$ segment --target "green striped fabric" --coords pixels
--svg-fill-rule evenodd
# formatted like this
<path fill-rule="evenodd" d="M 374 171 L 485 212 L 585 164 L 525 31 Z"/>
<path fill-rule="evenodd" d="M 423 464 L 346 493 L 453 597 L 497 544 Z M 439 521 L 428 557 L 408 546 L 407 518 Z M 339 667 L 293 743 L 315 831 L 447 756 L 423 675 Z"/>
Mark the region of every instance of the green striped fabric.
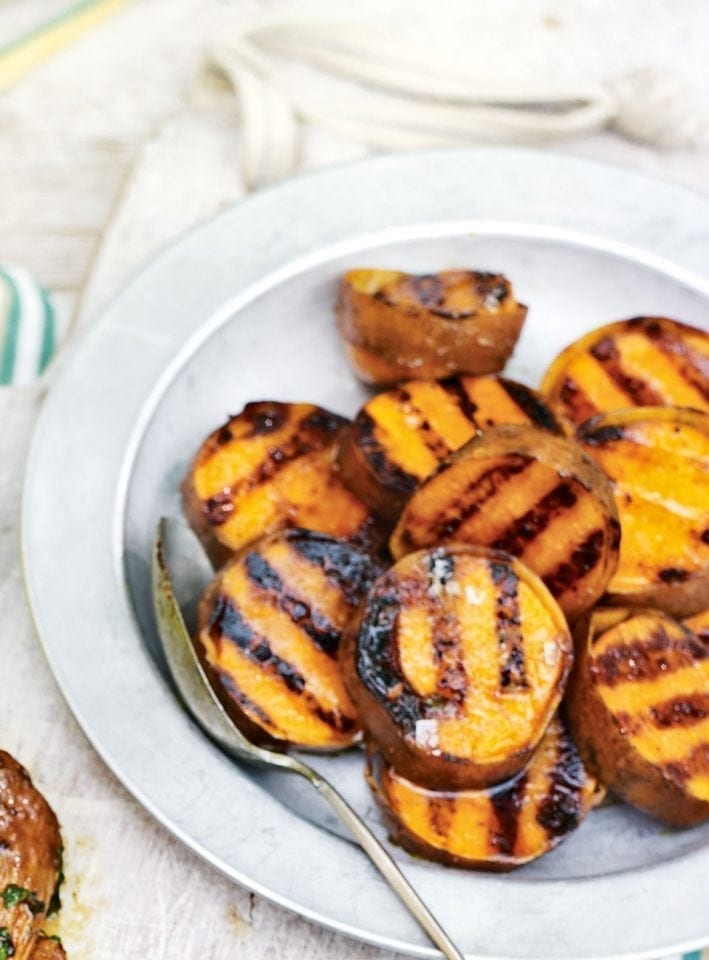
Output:
<path fill-rule="evenodd" d="M 37 379 L 47 366 L 55 350 L 58 338 L 57 315 L 50 295 L 32 276 L 26 269 L 20 267 L 0 266 L 0 386 L 25 386 Z"/>

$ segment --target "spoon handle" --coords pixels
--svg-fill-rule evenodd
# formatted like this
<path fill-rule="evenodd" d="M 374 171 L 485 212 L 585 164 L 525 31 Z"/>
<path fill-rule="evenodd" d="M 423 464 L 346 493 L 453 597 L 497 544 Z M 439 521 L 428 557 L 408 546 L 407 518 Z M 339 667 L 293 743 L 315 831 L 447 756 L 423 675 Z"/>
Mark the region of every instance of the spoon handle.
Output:
<path fill-rule="evenodd" d="M 396 864 L 392 857 L 361 818 L 328 781 L 311 771 L 312 775 L 306 777 L 329 804 L 341 821 L 349 830 L 376 867 L 434 943 L 448 960 L 465 960 L 464 956 L 453 943 Z"/>

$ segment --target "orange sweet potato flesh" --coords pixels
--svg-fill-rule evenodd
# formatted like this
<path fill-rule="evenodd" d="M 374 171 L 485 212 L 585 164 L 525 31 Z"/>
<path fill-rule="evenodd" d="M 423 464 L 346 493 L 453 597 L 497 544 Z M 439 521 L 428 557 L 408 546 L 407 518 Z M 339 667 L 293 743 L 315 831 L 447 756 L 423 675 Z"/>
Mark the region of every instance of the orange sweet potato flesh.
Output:
<path fill-rule="evenodd" d="M 259 541 L 226 564 L 206 591 L 200 605 L 196 647 L 214 687 L 235 722 L 251 741 L 318 751 L 343 749 L 359 738 L 359 720 L 344 686 L 337 655 L 341 636 L 380 569 L 366 553 L 347 542 L 309 531 L 289 530 Z"/>
<path fill-rule="evenodd" d="M 617 563 L 619 543 L 617 512 L 608 480 L 596 464 L 573 441 L 530 426 L 506 425 L 490 429 L 451 455 L 430 478 L 415 491 L 405 507 L 390 540 L 390 550 L 396 559 L 409 551 L 443 542 L 480 543 L 515 555 L 541 577 L 569 619 L 575 619 L 594 604 L 604 592 Z"/>
<path fill-rule="evenodd" d="M 568 712 L 572 733 L 586 764 L 605 785 L 624 800 L 674 826 L 690 826 L 709 819 L 709 641 L 660 611 L 615 608 L 600 611 L 578 623 L 575 632 L 577 659 L 567 697 Z"/>
<path fill-rule="evenodd" d="M 0 928 L 7 930 L 5 947 L 8 937 L 14 950 L 13 960 L 35 960 L 33 949 L 45 920 L 50 902 L 60 878 L 62 846 L 57 819 L 46 801 L 33 785 L 27 771 L 8 754 L 0 750 Z M 11 893 L 12 887 L 22 888 L 34 896 L 13 904 L 6 902 L 5 895 Z"/>
<path fill-rule="evenodd" d="M 345 634 L 341 658 L 346 686 L 372 741 L 403 776 L 432 789 L 457 789 L 488 786 L 514 776 L 525 764 L 541 738 L 561 699 L 571 662 L 571 639 L 562 612 L 540 580 L 521 564 L 503 553 L 478 547 L 455 545 L 410 554 L 377 579 L 369 593 L 359 620 L 355 620 Z"/>
<path fill-rule="evenodd" d="M 562 718 L 558 715 L 553 718 L 526 769 L 505 784 L 485 790 L 437 791 L 419 786 L 403 777 L 374 751 L 370 752 L 367 777 L 395 842 L 417 855 L 458 867 L 496 871 L 507 871 L 535 860 L 555 847 L 580 825 L 589 810 L 600 802 L 604 792 L 594 777 L 585 769 Z"/>
<path fill-rule="evenodd" d="M 289 527 L 312 529 L 340 538 L 347 538 L 376 551 L 381 546 L 386 532 L 381 523 L 342 482 L 336 463 L 338 445 L 348 424 L 346 419 L 313 404 L 264 401 L 249 404 L 204 441 L 182 484 L 184 510 L 188 519 L 217 567 L 236 551 L 262 536 Z"/>
<path fill-rule="evenodd" d="M 517 341 L 528 309 L 516 301 L 509 281 L 500 274 L 457 270 L 419 276 L 389 270 L 357 269 L 346 273 L 340 284 L 336 313 L 338 327 L 356 374 L 366 382 L 387 385 L 414 377 L 441 378 L 461 373 L 478 375 L 498 372 L 503 368 Z"/>
<path fill-rule="evenodd" d="M 559 434 L 563 431 L 550 409 L 535 391 L 517 382 L 493 375 L 453 377 L 442 381 L 415 379 L 378 394 L 366 403 L 357 414 L 340 448 L 339 463 L 342 477 L 348 487 L 374 511 L 392 521 L 396 521 L 408 497 L 438 466 L 443 459 L 479 433 L 502 423 L 530 423 Z"/>
<path fill-rule="evenodd" d="M 578 431 L 578 440 L 610 478 L 620 519 L 622 533 L 618 566 L 608 585 L 608 601 L 623 605 L 653 606 L 681 618 L 709 607 L 709 414 L 691 410 L 641 407 L 599 415 L 586 423 Z"/>
<path fill-rule="evenodd" d="M 635 406 L 678 406 L 709 410 L 709 333 L 664 317 L 637 317 L 600 327 L 574 342 L 557 356 L 542 379 L 541 391 L 560 414 L 577 426 L 597 413 Z"/>

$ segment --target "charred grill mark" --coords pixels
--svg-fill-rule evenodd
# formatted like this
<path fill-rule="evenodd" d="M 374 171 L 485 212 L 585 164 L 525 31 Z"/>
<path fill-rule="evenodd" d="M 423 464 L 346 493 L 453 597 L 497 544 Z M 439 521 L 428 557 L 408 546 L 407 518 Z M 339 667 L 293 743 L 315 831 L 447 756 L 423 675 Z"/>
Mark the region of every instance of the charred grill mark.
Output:
<path fill-rule="evenodd" d="M 249 436 L 257 436 L 277 431 L 288 421 L 288 404 L 254 402 L 246 405 L 241 415 L 251 426 Z"/>
<path fill-rule="evenodd" d="M 663 405 L 663 398 L 647 382 L 638 377 L 627 374 L 622 365 L 622 358 L 612 337 L 608 336 L 598 341 L 590 350 L 591 354 L 603 368 L 606 373 L 630 398 L 633 404 L 647 406 Z"/>
<path fill-rule="evenodd" d="M 347 426 L 349 422 L 346 418 L 332 412 L 323 408 L 318 408 L 305 417 L 301 422 L 300 426 L 305 430 L 319 432 L 334 435 Z"/>
<path fill-rule="evenodd" d="M 497 824 L 489 839 L 491 847 L 504 856 L 513 856 L 516 848 L 520 813 L 524 802 L 527 782 L 527 773 L 522 773 L 511 783 L 490 792 L 490 801 L 494 811 Z"/>
<path fill-rule="evenodd" d="M 419 484 L 418 478 L 407 472 L 402 467 L 387 456 L 382 445 L 377 438 L 375 432 L 377 424 L 367 411 L 362 410 L 357 416 L 354 427 L 357 444 L 374 473 L 385 482 L 388 488 L 407 495 L 413 492 Z"/>
<path fill-rule="evenodd" d="M 216 436 L 216 441 L 219 446 L 229 443 L 233 439 L 233 435 L 228 422 L 219 430 Z"/>
<path fill-rule="evenodd" d="M 447 516 L 438 526 L 435 532 L 439 540 L 451 538 L 469 518 L 480 511 L 481 507 L 498 492 L 505 483 L 528 468 L 531 460 L 519 455 L 511 455 L 504 464 L 490 468 L 477 477 L 467 488 L 462 498 L 453 502 L 446 512 Z"/>
<path fill-rule="evenodd" d="M 265 727 L 278 727 L 268 713 L 264 710 L 262 706 L 251 699 L 238 687 L 233 677 L 225 671 L 218 669 L 215 673 L 220 683 L 230 698 L 249 714 L 258 722 Z"/>
<path fill-rule="evenodd" d="M 569 560 L 561 563 L 553 570 L 543 578 L 546 585 L 552 594 L 557 597 L 578 583 L 596 567 L 603 553 L 604 539 L 604 530 L 598 529 L 591 532 L 581 544 L 573 550 Z"/>
<path fill-rule="evenodd" d="M 233 643 L 251 660 L 261 665 L 270 672 L 279 676 L 290 691 L 302 694 L 306 685 L 305 679 L 291 664 L 274 654 L 266 638 L 256 634 L 229 597 L 221 594 L 216 600 L 208 626 L 210 636 L 219 650 L 225 638 Z"/>
<path fill-rule="evenodd" d="M 409 277 L 406 282 L 415 298 L 425 307 L 429 308 L 438 307 L 443 300 L 445 292 L 445 286 L 441 279 L 437 275 L 424 275 Z"/>
<path fill-rule="evenodd" d="M 436 613 L 432 633 L 434 657 L 438 665 L 437 694 L 445 701 L 449 702 L 459 708 L 464 703 L 467 690 L 467 676 L 461 656 L 460 643 L 460 624 L 458 618 L 452 613 L 443 612 L 436 603 Z M 455 557 L 436 550 L 429 559 L 429 572 L 436 595 L 441 590 L 446 591 L 446 585 L 453 580 L 455 573 Z"/>
<path fill-rule="evenodd" d="M 517 575 L 511 567 L 504 563 L 490 562 L 489 567 L 493 582 L 498 589 L 496 604 L 496 627 L 498 642 L 502 656 L 500 683 L 502 690 L 525 688 L 527 684 L 525 673 L 524 640 L 521 627 L 521 616 L 519 604 Z"/>
<path fill-rule="evenodd" d="M 664 765 L 665 772 L 675 781 L 683 784 L 692 778 L 696 773 L 706 771 L 709 767 L 709 743 L 705 742 L 697 745 L 687 757 Z"/>
<path fill-rule="evenodd" d="M 559 395 L 560 399 L 564 405 L 570 412 L 574 422 L 579 423 L 585 421 L 593 416 L 598 412 L 595 406 L 572 378 L 566 376 L 561 386 Z"/>
<path fill-rule="evenodd" d="M 252 551 L 247 554 L 245 561 L 246 569 L 251 581 L 265 593 L 278 608 L 284 611 L 297 626 L 307 634 L 317 647 L 330 656 L 336 656 L 341 636 L 340 630 L 325 617 L 313 611 L 310 605 L 297 595 L 288 592 L 280 576 L 258 552 Z"/>
<path fill-rule="evenodd" d="M 509 553 L 519 556 L 538 535 L 543 532 L 551 521 L 575 505 L 578 499 L 570 482 L 562 481 L 525 513 L 513 521 L 492 545 Z"/>
<path fill-rule="evenodd" d="M 501 378 L 499 382 L 501 386 L 516 405 L 532 423 L 551 432 L 561 435 L 563 432 L 552 412 L 533 391 L 523 385 L 516 382 Z"/>
<path fill-rule="evenodd" d="M 423 700 L 404 679 L 395 640 L 398 622 L 400 600 L 395 585 L 390 578 L 385 576 L 379 583 L 376 593 L 370 595 L 358 638 L 356 658 L 356 666 L 359 677 L 374 696 L 385 705 L 394 722 L 408 735 L 414 733 L 417 721 L 425 716 L 426 706 Z"/>
<path fill-rule="evenodd" d="M 586 429 L 582 426 L 579 431 L 579 441 L 590 446 L 601 446 L 623 440 L 626 435 L 625 427 L 612 425 L 595 428 L 591 422 Z"/>
<path fill-rule="evenodd" d="M 203 514 L 210 525 L 217 526 L 226 522 L 232 514 L 234 510 L 234 506 L 231 492 L 225 490 L 204 501 L 202 507 Z"/>
<path fill-rule="evenodd" d="M 583 815 L 582 792 L 586 777 L 582 761 L 568 733 L 564 730 L 559 737 L 556 763 L 550 777 L 550 785 L 547 794 L 540 803 L 536 818 L 538 823 L 546 830 L 550 837 L 560 837 L 570 832 L 577 827 Z"/>
<path fill-rule="evenodd" d="M 326 710 L 306 688 L 306 679 L 290 664 L 278 656 L 272 651 L 266 638 L 254 632 L 230 598 L 221 594 L 216 600 L 208 625 L 209 634 L 218 650 L 225 639 L 235 644 L 241 652 L 268 672 L 280 678 L 288 690 L 301 696 L 303 705 L 314 715 L 340 733 L 346 733 L 352 730 L 356 724 L 355 720 L 340 713 Z"/>
<path fill-rule="evenodd" d="M 300 556 L 319 567 L 330 581 L 339 588 L 347 604 L 352 607 L 357 607 L 381 571 L 380 566 L 368 554 L 345 541 L 327 537 L 314 532 L 303 530 L 294 530 L 289 537 L 289 544 Z"/>
<path fill-rule="evenodd" d="M 676 636 L 670 637 L 662 626 L 658 626 L 648 639 L 626 644 L 617 644 L 604 652 L 592 654 L 591 670 L 598 678 L 600 683 L 611 687 L 619 683 L 652 679 L 660 675 L 667 675 L 674 670 L 693 665 L 697 661 L 709 657 L 709 651 L 689 630 L 685 630 L 682 637 Z"/>
<path fill-rule="evenodd" d="M 662 728 L 691 726 L 705 719 L 709 713 L 709 693 L 694 693 L 681 699 L 672 699 L 653 706 L 648 711 L 653 724 L 658 728 Z"/>
<path fill-rule="evenodd" d="M 689 571 L 679 568 L 664 568 L 658 572 L 659 579 L 665 584 L 682 583 L 688 579 L 689 575 Z"/>
<path fill-rule="evenodd" d="M 395 397 L 406 414 L 413 414 L 419 421 L 415 428 L 420 434 L 422 439 L 426 446 L 439 460 L 444 458 L 451 450 L 444 440 L 433 428 L 421 410 L 414 404 L 410 395 L 406 389 L 401 387 L 396 390 Z"/>
<path fill-rule="evenodd" d="M 429 821 L 433 830 L 442 838 L 446 839 L 451 831 L 456 810 L 456 802 L 455 797 L 450 797 L 442 796 L 440 797 L 432 797 L 428 802 L 428 811 Z"/>
<path fill-rule="evenodd" d="M 705 402 L 709 402 L 709 360 L 694 349 L 680 337 L 675 336 L 663 329 L 662 325 L 656 320 L 644 318 L 643 331 L 655 348 L 671 358 L 677 370 L 687 383 L 698 392 Z"/>
<path fill-rule="evenodd" d="M 709 529 L 705 529 L 700 536 L 701 541 L 705 544 L 709 545 Z"/>
<path fill-rule="evenodd" d="M 440 382 L 440 386 L 456 401 L 462 413 L 470 422 L 476 430 L 480 429 L 476 419 L 477 406 L 467 392 L 461 380 L 457 377 L 451 377 Z"/>

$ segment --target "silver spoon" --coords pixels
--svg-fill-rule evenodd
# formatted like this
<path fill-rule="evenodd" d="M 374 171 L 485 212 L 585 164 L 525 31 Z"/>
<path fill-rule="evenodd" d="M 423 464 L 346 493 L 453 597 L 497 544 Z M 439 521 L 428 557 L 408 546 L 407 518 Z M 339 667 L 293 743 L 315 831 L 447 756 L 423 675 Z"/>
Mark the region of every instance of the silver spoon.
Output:
<path fill-rule="evenodd" d="M 169 522 L 164 519 L 159 522 L 154 544 L 152 564 L 152 594 L 160 641 L 170 672 L 188 710 L 206 734 L 226 752 L 235 759 L 294 773 L 308 781 L 327 802 L 433 942 L 448 960 L 465 960 L 463 954 L 458 950 L 400 870 L 391 856 L 360 817 L 330 783 L 316 771 L 296 757 L 252 744 L 232 722 L 208 681 L 194 648 L 175 594 L 165 559 L 165 543 L 169 535 Z"/>

